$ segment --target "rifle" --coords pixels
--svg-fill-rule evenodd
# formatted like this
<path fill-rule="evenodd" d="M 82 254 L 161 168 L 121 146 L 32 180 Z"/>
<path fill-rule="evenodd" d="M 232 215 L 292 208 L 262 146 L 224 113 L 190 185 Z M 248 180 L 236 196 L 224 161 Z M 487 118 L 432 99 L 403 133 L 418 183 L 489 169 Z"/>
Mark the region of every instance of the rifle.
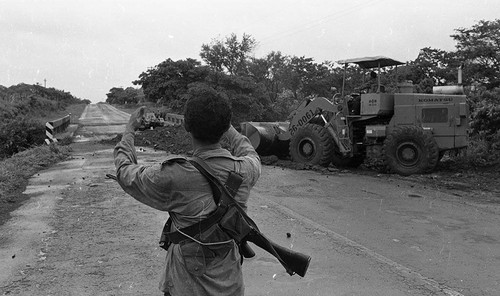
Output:
<path fill-rule="evenodd" d="M 219 206 L 228 207 L 227 212 L 218 224 L 241 245 L 241 251 L 245 258 L 248 256 L 252 257 L 253 250 L 246 244 L 246 241 L 251 242 L 272 255 L 282 264 L 288 274 L 292 275 L 297 274 L 302 277 L 304 277 L 308 268 L 311 258 L 310 256 L 290 250 L 275 243 L 268 239 L 259 229 L 255 222 L 248 216 L 244 210 L 232 196 L 228 190 L 212 172 L 211 168 L 200 158 L 196 157 L 191 157 L 187 159 L 209 180 L 215 195 L 219 193 L 221 198 Z M 249 255 L 244 253 L 249 251 Z M 225 220 L 226 216 L 229 219 Z"/>

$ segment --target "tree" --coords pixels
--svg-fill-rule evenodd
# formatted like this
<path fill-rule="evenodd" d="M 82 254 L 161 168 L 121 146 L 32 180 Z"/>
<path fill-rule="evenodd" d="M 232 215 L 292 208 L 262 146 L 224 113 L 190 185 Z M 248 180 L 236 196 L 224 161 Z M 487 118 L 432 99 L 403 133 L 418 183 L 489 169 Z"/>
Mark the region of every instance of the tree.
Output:
<path fill-rule="evenodd" d="M 488 89 L 492 89 L 500 86 L 500 19 L 489 21 L 482 20 L 471 28 L 461 28 L 454 30 L 458 33 L 450 36 L 457 42 L 456 48 L 459 58 L 465 62 L 464 76 L 472 82 L 481 84 Z"/>
<path fill-rule="evenodd" d="M 234 117 L 233 123 L 238 124 L 244 121 L 269 121 L 274 119 L 265 116 L 267 110 L 270 104 L 265 89 L 262 84 L 256 83 L 254 79 L 248 76 L 231 75 L 223 74 L 220 77 L 217 89 L 227 94 L 230 100 Z"/>
<path fill-rule="evenodd" d="M 331 62 L 315 63 L 312 58 L 300 57 L 283 55 L 281 52 L 272 52 L 263 58 L 258 59 L 254 58 L 249 66 L 250 75 L 259 83 L 264 85 L 270 102 L 265 111 L 270 114 L 269 109 L 273 111 L 274 115 L 270 117 L 275 117 L 279 120 L 284 120 L 297 104 L 306 97 L 315 95 L 327 97 L 333 96 L 332 87 L 336 86 L 338 89 L 342 84 L 342 76 L 341 71 L 337 71 Z"/>
<path fill-rule="evenodd" d="M 133 88 L 134 87 L 126 87 L 128 88 L 124 89 L 121 87 L 113 87 L 115 88 L 111 88 L 107 96 L 106 102 L 110 104 L 138 104 L 141 91 L 141 90 Z"/>
<path fill-rule="evenodd" d="M 209 73 L 209 69 L 205 66 L 201 66 L 200 62 L 194 59 L 189 58 L 185 60 L 174 61 L 169 58 L 156 66 L 147 70 L 139 75 L 139 79 L 133 82 L 133 84 L 142 86 L 146 100 L 167 105 L 176 110 L 181 110 L 185 99 L 185 95 L 191 83 L 197 83 L 205 81 Z"/>
<path fill-rule="evenodd" d="M 211 86 L 226 93 L 230 99 L 233 111 L 235 125 L 241 121 L 264 120 L 270 119 L 265 112 L 271 104 L 264 85 L 264 77 L 267 70 L 261 66 L 262 72 L 255 76 L 251 73 L 250 68 L 257 69 L 257 67 L 249 56 L 257 44 L 254 38 L 247 34 L 243 34 L 240 42 L 237 37 L 234 33 L 224 39 L 213 39 L 210 44 L 203 44 L 200 55 L 204 62 L 209 66 L 211 70 L 209 82 Z"/>
<path fill-rule="evenodd" d="M 253 58 L 249 66 L 249 72 L 256 82 L 261 83 L 264 85 L 271 101 L 275 101 L 279 94 L 283 92 L 285 88 L 285 84 L 284 82 L 290 71 L 289 57 L 284 55 L 280 52 L 275 52 L 273 51 L 263 58 Z"/>
<path fill-rule="evenodd" d="M 255 48 L 257 44 L 254 38 L 250 35 L 244 33 L 240 42 L 235 34 L 233 32 L 231 35 L 222 40 L 220 39 L 213 39 L 210 44 L 203 44 L 200 55 L 203 61 L 204 61 L 217 73 L 226 73 L 232 75 L 247 75 L 247 66 L 250 54 Z"/>
<path fill-rule="evenodd" d="M 409 71 L 405 71 L 405 79 L 413 81 L 414 84 L 416 84 L 419 91 L 426 93 L 432 93 L 432 87 L 436 85 L 440 85 L 457 84 L 457 79 L 458 68 L 461 64 L 455 52 L 449 52 L 433 48 L 427 47 L 420 50 L 419 54 L 415 61 L 408 62 Z"/>
<path fill-rule="evenodd" d="M 331 86 L 333 88 L 335 79 L 332 70 L 332 66 L 330 63 L 326 62 L 319 64 L 314 62 L 312 58 L 300 57 L 293 56 L 290 60 L 290 71 L 286 79 L 288 87 L 294 94 L 295 100 L 300 100 L 305 97 L 313 95 L 328 97 L 332 97 Z"/>

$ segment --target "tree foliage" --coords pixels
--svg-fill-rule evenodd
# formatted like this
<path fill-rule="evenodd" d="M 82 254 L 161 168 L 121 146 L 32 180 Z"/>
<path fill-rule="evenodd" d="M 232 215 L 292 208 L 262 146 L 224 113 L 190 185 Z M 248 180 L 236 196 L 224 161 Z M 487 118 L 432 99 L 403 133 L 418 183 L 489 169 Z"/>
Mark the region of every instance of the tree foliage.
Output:
<path fill-rule="evenodd" d="M 328 63 L 315 63 L 312 58 L 289 56 L 284 55 L 279 52 L 273 52 L 262 59 L 251 58 L 250 55 L 256 44 L 254 38 L 244 33 L 240 42 L 236 35 L 232 35 L 223 39 L 214 39 L 211 44 L 203 44 L 200 54 L 207 66 L 203 66 L 200 62 L 192 59 L 173 61 L 169 59 L 141 74 L 134 84 L 141 85 L 145 95 L 146 100 L 167 105 L 175 110 L 181 111 L 185 101 L 188 90 L 192 87 L 196 87 L 201 83 L 226 92 L 230 98 L 236 118 L 240 121 L 247 120 L 284 120 L 298 102 L 308 96 L 313 95 L 332 96 L 331 88 L 335 77 L 331 74 L 332 65 Z"/>
<path fill-rule="evenodd" d="M 71 104 L 90 103 L 90 100 L 82 100 L 63 90 L 58 90 L 54 88 L 48 88 L 38 85 L 31 85 L 22 83 L 7 88 L 7 87 L 0 86 L 0 121 L 12 119 L 18 116 L 27 116 L 38 117 L 43 116 L 47 112 L 63 110 Z"/>
<path fill-rule="evenodd" d="M 279 52 L 274 52 L 274 51 L 262 58 L 253 58 L 249 66 L 249 75 L 258 83 L 262 84 L 265 88 L 270 100 L 275 101 L 280 93 L 284 91 L 287 88 L 286 81 L 290 71 L 289 61 L 289 57 Z"/>
<path fill-rule="evenodd" d="M 263 85 L 269 99 L 269 106 L 275 111 L 273 116 L 283 121 L 293 108 L 297 106 L 300 101 L 307 97 L 316 95 L 321 96 L 330 97 L 334 94 L 332 90 L 332 86 L 340 87 L 341 83 L 341 74 L 335 70 L 332 64 L 328 62 L 317 63 L 311 58 L 284 55 L 280 52 L 273 52 L 260 59 L 254 58 L 249 68 L 250 76 Z"/>
<path fill-rule="evenodd" d="M 132 87 L 127 87 L 125 90 L 121 87 L 115 87 L 110 89 L 109 93 L 106 94 L 107 96 L 106 102 L 110 104 L 136 104 L 140 102 L 144 95 L 143 94 L 142 89 L 136 89 Z"/>
<path fill-rule="evenodd" d="M 488 89 L 492 89 L 496 87 L 500 87 L 500 18 L 493 21 L 482 20 L 470 28 L 461 28 L 454 30 L 458 33 L 450 36 L 458 43 L 456 44 L 458 59 L 465 61 L 465 71 L 466 77 L 470 77 L 470 82 L 482 85 Z"/>
<path fill-rule="evenodd" d="M 147 70 L 139 75 L 139 79 L 133 82 L 133 84 L 142 86 L 146 101 L 153 102 L 169 106 L 175 110 L 182 110 L 185 100 L 185 95 L 188 91 L 189 85 L 193 83 L 204 82 L 209 74 L 209 68 L 202 66 L 200 62 L 194 59 L 190 59 L 174 61 L 169 58 L 156 66 Z"/>
<path fill-rule="evenodd" d="M 440 85 L 456 84 L 458 79 L 458 69 L 461 65 L 460 61 L 457 58 L 457 54 L 454 52 L 447 52 L 443 50 L 427 47 L 420 50 L 419 54 L 415 60 L 408 63 L 409 71 L 406 71 L 404 78 L 410 80 L 417 85 L 418 91 L 425 93 L 432 93 L 432 87 Z"/>
<path fill-rule="evenodd" d="M 318 64 L 312 58 L 300 57 L 292 57 L 290 62 L 291 66 L 290 88 L 294 94 L 296 99 L 300 99 L 300 95 L 305 96 L 303 97 L 318 95 L 318 96 L 331 97 L 332 95 L 330 88 L 333 86 L 334 79 L 331 70 L 331 66 L 327 62 Z"/>
<path fill-rule="evenodd" d="M 251 77 L 247 76 L 221 75 L 216 88 L 221 91 L 224 91 L 229 97 L 233 112 L 233 123 L 238 123 L 245 121 L 261 121 L 274 120 L 265 115 L 266 108 L 270 105 L 262 84 L 256 83 Z"/>
<path fill-rule="evenodd" d="M 247 74 L 247 68 L 250 58 L 249 54 L 254 50 L 257 44 L 254 38 L 248 34 L 243 34 L 241 41 L 238 40 L 237 35 L 233 33 L 229 36 L 223 39 L 213 39 L 211 43 L 202 45 L 200 56 L 205 63 L 210 66 L 212 70 L 218 73 L 226 73 L 232 75 L 243 75 Z"/>
<path fill-rule="evenodd" d="M 456 49 L 456 59 L 464 63 L 464 77 L 467 84 L 471 86 L 468 98 L 470 103 L 471 111 L 471 128 L 472 136 L 484 141 L 486 147 L 484 154 L 486 158 L 493 156 L 498 158 L 500 154 L 500 43 L 500 18 L 493 21 L 481 20 L 470 28 L 460 28 L 454 31 L 458 33 L 450 36 L 457 42 Z"/>

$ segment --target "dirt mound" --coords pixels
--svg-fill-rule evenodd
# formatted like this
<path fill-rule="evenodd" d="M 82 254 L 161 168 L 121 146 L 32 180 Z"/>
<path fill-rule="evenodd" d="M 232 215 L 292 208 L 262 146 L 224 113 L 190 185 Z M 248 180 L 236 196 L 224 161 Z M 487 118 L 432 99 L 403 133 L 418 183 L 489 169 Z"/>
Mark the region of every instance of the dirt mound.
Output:
<path fill-rule="evenodd" d="M 150 147 L 159 150 L 163 150 L 173 154 L 185 154 L 192 150 L 192 145 L 190 136 L 182 126 L 166 126 L 162 127 L 159 127 L 152 130 L 137 131 L 135 138 L 135 145 L 138 146 Z M 101 141 L 102 143 L 115 145 L 117 143 L 121 140 L 122 134 L 115 136 L 115 138 Z"/>

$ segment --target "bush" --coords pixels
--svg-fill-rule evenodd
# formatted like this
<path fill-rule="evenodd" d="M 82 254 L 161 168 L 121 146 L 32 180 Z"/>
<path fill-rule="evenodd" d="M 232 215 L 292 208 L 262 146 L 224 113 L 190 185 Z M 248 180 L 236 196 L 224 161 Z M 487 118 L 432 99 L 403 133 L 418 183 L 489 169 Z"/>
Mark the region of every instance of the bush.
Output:
<path fill-rule="evenodd" d="M 468 147 L 466 153 L 462 153 L 455 156 L 451 155 L 449 156 L 455 163 L 460 164 L 461 167 L 471 169 L 469 168 L 490 167 L 496 167 L 500 165 L 500 147 L 495 145 L 491 145 L 491 142 L 487 141 L 484 139 L 477 136 L 470 139 Z M 496 139 L 497 143 L 500 143 L 500 134 L 498 134 Z"/>
<path fill-rule="evenodd" d="M 28 117 L 19 116 L 17 117 L 0 123 L 0 145 L 0 159 L 2 159 L 37 145 L 43 144 L 45 137 L 45 127 L 39 122 Z"/>
<path fill-rule="evenodd" d="M 468 161 L 476 165 L 498 164 L 500 160 L 500 88 L 496 88 L 491 90 L 479 89 L 469 94 L 468 99 L 471 111 L 470 125 L 471 129 L 471 138 L 468 153 Z"/>
<path fill-rule="evenodd" d="M 479 136 L 487 141 L 492 142 L 496 138 L 498 138 L 498 134 L 500 127 L 500 106 L 492 104 L 487 104 L 482 106 L 476 107 L 471 123 L 472 133 Z"/>

